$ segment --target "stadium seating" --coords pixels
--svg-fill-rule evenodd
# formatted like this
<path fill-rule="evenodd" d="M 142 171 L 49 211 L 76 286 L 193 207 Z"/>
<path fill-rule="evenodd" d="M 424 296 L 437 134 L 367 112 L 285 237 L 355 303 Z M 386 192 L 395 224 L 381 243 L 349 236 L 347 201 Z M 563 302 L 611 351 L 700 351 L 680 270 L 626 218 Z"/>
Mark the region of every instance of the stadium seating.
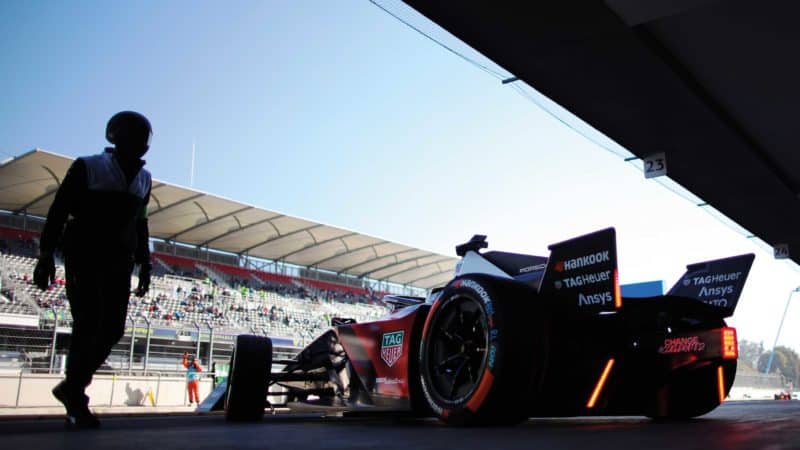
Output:
<path fill-rule="evenodd" d="M 207 326 L 234 332 L 251 332 L 279 337 L 306 339 L 315 337 L 328 328 L 331 316 L 350 317 L 360 321 L 373 320 L 386 314 L 387 309 L 377 302 L 377 295 L 362 289 L 316 280 L 312 280 L 157 253 L 153 255 L 154 269 L 150 292 L 143 298 L 131 296 L 129 300 L 129 316 L 138 321 L 149 321 L 155 325 L 180 328 Z M 32 315 L 49 318 L 56 314 L 62 320 L 71 321 L 66 295 L 63 265 L 57 260 L 57 281 L 46 291 L 41 291 L 32 284 L 32 275 L 35 264 L 36 235 L 30 234 L 18 235 L 6 230 L 0 234 L 0 274 L 3 294 L 0 298 L 0 313 Z M 139 281 L 133 276 L 132 287 Z"/>

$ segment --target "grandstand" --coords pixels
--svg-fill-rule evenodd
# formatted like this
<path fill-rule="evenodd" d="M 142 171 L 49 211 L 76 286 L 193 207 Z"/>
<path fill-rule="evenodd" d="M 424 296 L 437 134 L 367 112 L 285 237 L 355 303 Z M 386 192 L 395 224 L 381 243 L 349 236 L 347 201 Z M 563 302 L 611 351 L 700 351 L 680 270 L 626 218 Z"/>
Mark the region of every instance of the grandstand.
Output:
<path fill-rule="evenodd" d="M 204 363 L 225 362 L 234 336 L 243 332 L 269 335 L 284 352 L 292 352 L 327 329 L 332 317 L 350 317 L 358 321 L 375 320 L 388 312 L 379 299 L 387 292 L 421 295 L 450 279 L 457 259 L 347 230 L 251 206 L 220 197 L 154 180 L 149 208 L 153 270 L 151 290 L 144 298 L 130 297 L 128 333 L 108 361 L 112 369 L 131 369 L 136 360 L 151 368 L 160 355 L 165 364 L 175 364 L 174 360 L 182 350 L 195 349 Z M 31 284 L 42 220 L 72 159 L 37 149 L 0 164 L 0 352 L 15 352 L 52 332 L 52 350 L 39 344 L 37 353 L 51 365 L 66 350 L 71 319 L 66 295 L 63 264 L 57 260 L 57 281 L 44 293 Z M 133 354 L 140 346 L 138 339 L 147 334 L 147 357 Z M 162 349 L 150 353 L 150 347 Z"/>
<path fill-rule="evenodd" d="M 252 332 L 299 341 L 319 334 L 326 328 L 332 316 L 346 316 L 360 320 L 374 320 L 386 312 L 373 295 L 367 295 L 346 287 L 340 290 L 325 289 L 312 281 L 232 267 L 225 268 L 218 264 L 211 266 L 187 259 L 167 255 L 153 254 L 161 275 L 153 276 L 151 290 L 145 298 L 129 297 L 129 314 L 133 319 L 142 318 L 155 326 L 181 328 L 199 323 L 212 326 L 229 333 Z M 55 310 L 65 326 L 71 321 L 65 289 L 63 266 L 58 263 L 56 282 L 46 291 L 42 292 L 32 284 L 32 274 L 36 259 L 30 256 L 12 253 L 0 255 L 0 271 L 3 281 L 0 314 L 13 315 L 34 315 L 50 320 Z M 24 248 L 25 243 L 17 240 L 4 240 L 6 247 Z M 195 273 L 197 277 L 188 277 L 186 273 Z M 14 230 L 4 229 L 5 235 Z"/>

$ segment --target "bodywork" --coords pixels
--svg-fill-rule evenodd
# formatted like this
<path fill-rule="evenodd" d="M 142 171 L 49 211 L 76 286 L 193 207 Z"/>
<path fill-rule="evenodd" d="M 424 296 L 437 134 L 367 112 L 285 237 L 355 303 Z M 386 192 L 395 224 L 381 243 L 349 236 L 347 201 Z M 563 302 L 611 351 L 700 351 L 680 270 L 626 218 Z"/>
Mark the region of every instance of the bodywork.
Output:
<path fill-rule="evenodd" d="M 537 313 L 549 318 L 547 361 L 541 387 L 532 397 L 517 399 L 530 405 L 530 416 L 639 415 L 652 411 L 654 400 L 669 382 L 680 380 L 683 374 L 694 373 L 691 383 L 702 383 L 701 392 L 722 401 L 730 390 L 736 370 L 737 347 L 735 329 L 725 326 L 724 318 L 732 314 L 753 259 L 753 254 L 689 265 L 686 273 L 666 295 L 648 298 L 621 298 L 618 280 L 614 229 L 609 229 L 550 246 L 550 258 L 529 255 L 480 253 L 485 238 L 459 246 L 458 253 L 465 258 L 457 267 L 456 279 L 476 273 L 516 280 L 520 287 L 518 301 L 535 302 Z M 274 373 L 271 382 L 284 387 L 284 397 L 290 406 L 295 402 L 346 409 L 380 408 L 425 414 L 419 379 L 419 347 L 426 318 L 444 291 L 436 289 L 426 298 L 389 296 L 384 300 L 393 310 L 383 319 L 364 323 L 342 320 L 304 349 L 296 358 L 287 362 L 282 372 Z"/>

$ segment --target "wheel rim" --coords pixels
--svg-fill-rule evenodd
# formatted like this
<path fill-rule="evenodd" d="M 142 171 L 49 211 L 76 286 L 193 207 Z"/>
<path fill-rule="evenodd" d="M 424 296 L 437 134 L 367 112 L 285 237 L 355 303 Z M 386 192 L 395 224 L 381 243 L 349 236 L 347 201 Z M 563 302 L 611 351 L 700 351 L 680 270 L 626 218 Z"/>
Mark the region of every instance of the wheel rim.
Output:
<path fill-rule="evenodd" d="M 488 329 L 482 305 L 474 298 L 463 295 L 457 295 L 448 299 L 440 306 L 430 327 L 431 332 L 428 342 L 426 357 L 426 367 L 430 380 L 431 390 L 442 400 L 447 403 L 460 403 L 474 392 L 481 378 L 485 368 L 488 344 Z"/>

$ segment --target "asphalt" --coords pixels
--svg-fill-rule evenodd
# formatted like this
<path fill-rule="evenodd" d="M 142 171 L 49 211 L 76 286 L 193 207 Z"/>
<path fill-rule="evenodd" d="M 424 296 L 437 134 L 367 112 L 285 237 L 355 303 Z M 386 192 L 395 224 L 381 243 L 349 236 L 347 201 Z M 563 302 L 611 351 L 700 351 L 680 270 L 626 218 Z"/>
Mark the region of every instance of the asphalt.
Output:
<path fill-rule="evenodd" d="M 605 450 L 638 449 L 650 450 L 665 449 L 767 449 L 771 450 L 800 449 L 800 401 L 764 401 L 760 402 L 728 402 L 702 418 L 681 422 L 655 422 L 639 417 L 607 418 L 534 419 L 513 427 L 474 428 L 468 429 L 446 427 L 434 420 L 402 419 L 385 415 L 356 417 L 324 417 L 312 414 L 280 414 L 266 417 L 263 422 L 252 424 L 230 424 L 220 415 L 160 415 L 138 416 L 106 415 L 101 430 L 65 432 L 62 420 L 50 418 L 17 418 L 0 420 L 0 440 L 3 448 L 25 450 L 43 448 L 168 450 L 173 449 L 363 449 L 377 450 L 392 449 L 580 449 Z"/>

